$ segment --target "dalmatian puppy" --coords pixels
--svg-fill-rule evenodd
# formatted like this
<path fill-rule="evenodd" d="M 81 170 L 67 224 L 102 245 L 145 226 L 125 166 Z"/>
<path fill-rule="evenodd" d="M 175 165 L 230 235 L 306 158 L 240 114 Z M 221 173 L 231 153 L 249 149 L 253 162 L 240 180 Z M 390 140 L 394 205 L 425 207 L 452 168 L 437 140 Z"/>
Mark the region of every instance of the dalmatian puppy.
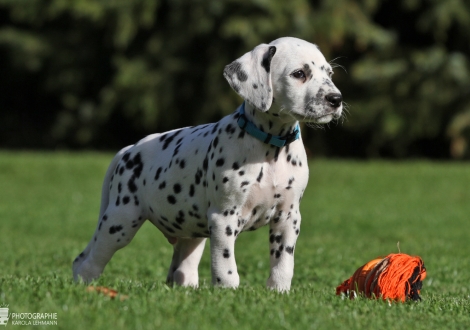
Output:
<path fill-rule="evenodd" d="M 145 221 L 149 220 L 162 232 L 173 246 L 174 251 L 167 279 L 168 283 L 198 287 L 198 267 L 206 239 L 210 238 L 212 284 L 233 289 L 239 285 L 234 245 L 239 234 L 269 225 L 270 275 L 267 281 L 267 287 L 280 291 L 289 291 L 293 277 L 295 244 L 300 231 L 301 217 L 299 207 L 309 174 L 306 154 L 299 131 L 298 122 L 327 123 L 342 116 L 342 96 L 332 81 L 332 69 L 316 45 L 296 38 L 284 37 L 267 44 L 260 45 L 225 67 L 224 75 L 230 85 L 245 101 L 234 113 L 223 118 L 219 122 L 193 127 L 187 127 L 145 137 L 136 144 L 120 150 L 110 164 L 104 180 L 99 220 L 94 235 L 86 248 L 73 262 L 73 279 L 88 282 L 99 277 L 115 252 L 128 244 Z"/>

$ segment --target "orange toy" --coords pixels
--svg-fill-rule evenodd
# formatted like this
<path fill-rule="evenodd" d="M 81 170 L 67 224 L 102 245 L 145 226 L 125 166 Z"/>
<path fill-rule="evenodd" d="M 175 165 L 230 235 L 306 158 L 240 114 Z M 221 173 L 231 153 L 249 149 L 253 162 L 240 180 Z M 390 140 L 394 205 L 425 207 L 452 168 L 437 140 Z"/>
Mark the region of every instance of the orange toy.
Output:
<path fill-rule="evenodd" d="M 416 301 L 421 299 L 419 295 L 422 283 L 426 276 L 426 269 L 422 260 L 420 257 L 413 257 L 406 254 L 399 253 L 397 254 L 390 254 L 384 258 L 373 259 L 355 271 L 352 277 L 346 280 L 336 288 L 336 295 L 343 293 L 347 295 L 352 299 L 358 294 L 363 294 L 367 297 L 381 297 L 385 300 L 390 299 L 404 302 L 405 300 L 410 299 Z"/>

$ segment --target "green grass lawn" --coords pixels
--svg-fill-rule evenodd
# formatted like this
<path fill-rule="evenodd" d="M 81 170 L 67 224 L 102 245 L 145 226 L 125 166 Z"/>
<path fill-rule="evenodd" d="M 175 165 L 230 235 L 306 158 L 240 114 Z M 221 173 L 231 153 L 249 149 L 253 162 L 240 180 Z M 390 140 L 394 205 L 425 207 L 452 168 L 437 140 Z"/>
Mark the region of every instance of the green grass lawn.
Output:
<path fill-rule="evenodd" d="M 470 163 L 394 162 L 362 162 L 317 160 L 310 163 L 310 181 L 302 202 L 302 229 L 296 248 L 294 280 L 290 294 L 280 294 L 265 289 L 265 282 L 269 274 L 268 228 L 242 234 L 237 241 L 236 252 L 241 285 L 237 290 L 215 289 L 210 286 L 210 264 L 208 244 L 200 265 L 200 289 L 170 288 L 164 283 L 172 252 L 171 247 L 161 233 L 150 224 L 145 224 L 130 245 L 116 254 L 97 283 L 117 290 L 130 298 L 123 301 L 88 292 L 85 286 L 72 283 L 71 265 L 73 258 L 86 246 L 96 226 L 100 200 L 101 183 L 112 155 L 89 153 L 18 153 L 0 152 L 0 303 L 8 304 L 11 312 L 40 312 L 57 313 L 58 326 L 45 328 L 87 329 L 396 329 L 469 329 L 470 322 Z M 378 256 L 396 252 L 398 240 L 402 252 L 423 257 L 428 275 L 423 284 L 422 302 L 404 304 L 362 299 L 352 301 L 335 296 L 335 287 L 364 263 Z"/>

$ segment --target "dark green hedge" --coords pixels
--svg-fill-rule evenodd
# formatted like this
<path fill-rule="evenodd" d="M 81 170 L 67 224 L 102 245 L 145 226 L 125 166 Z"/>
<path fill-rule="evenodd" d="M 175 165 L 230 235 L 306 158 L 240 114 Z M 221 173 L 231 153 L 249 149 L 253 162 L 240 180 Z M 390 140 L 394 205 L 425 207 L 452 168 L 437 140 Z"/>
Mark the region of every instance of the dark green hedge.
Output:
<path fill-rule="evenodd" d="M 314 155 L 362 157 L 469 157 L 470 151 L 470 2 L 463 0 L 442 1 L 420 0 L 327 0 L 259 0 L 255 1 L 231 0 L 0 0 L 0 148 L 26 148 L 115 149 L 134 142 L 149 133 L 216 120 L 233 111 L 240 101 L 222 77 L 223 67 L 258 44 L 288 35 L 305 39 L 319 45 L 326 57 L 346 69 L 336 68 L 334 79 L 350 108 L 345 122 L 320 130 L 307 128 L 302 131 L 308 147 Z"/>

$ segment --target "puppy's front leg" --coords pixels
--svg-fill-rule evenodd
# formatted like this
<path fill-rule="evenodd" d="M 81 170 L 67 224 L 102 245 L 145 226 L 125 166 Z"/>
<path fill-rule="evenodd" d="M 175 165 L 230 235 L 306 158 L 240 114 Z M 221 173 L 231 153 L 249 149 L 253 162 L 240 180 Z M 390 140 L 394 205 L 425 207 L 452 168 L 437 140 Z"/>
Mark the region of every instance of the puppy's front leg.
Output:
<path fill-rule="evenodd" d="M 270 264 L 271 268 L 270 272 L 270 276 L 267 281 L 267 287 L 280 291 L 290 291 L 291 282 L 294 272 L 294 253 L 296 241 L 300 230 L 300 223 L 301 217 L 298 210 L 291 210 L 287 214 L 285 212 L 281 218 L 270 222 L 270 228 L 271 226 L 269 239 L 270 243 Z"/>
<path fill-rule="evenodd" d="M 235 248 L 236 232 L 238 232 L 238 227 L 237 223 L 238 219 L 237 215 L 227 212 L 223 213 L 215 212 L 209 212 L 208 217 L 209 223 L 211 255 L 211 263 L 212 281 L 213 285 L 224 287 L 229 287 L 236 288 L 239 284 L 239 278 L 235 258 Z"/>

